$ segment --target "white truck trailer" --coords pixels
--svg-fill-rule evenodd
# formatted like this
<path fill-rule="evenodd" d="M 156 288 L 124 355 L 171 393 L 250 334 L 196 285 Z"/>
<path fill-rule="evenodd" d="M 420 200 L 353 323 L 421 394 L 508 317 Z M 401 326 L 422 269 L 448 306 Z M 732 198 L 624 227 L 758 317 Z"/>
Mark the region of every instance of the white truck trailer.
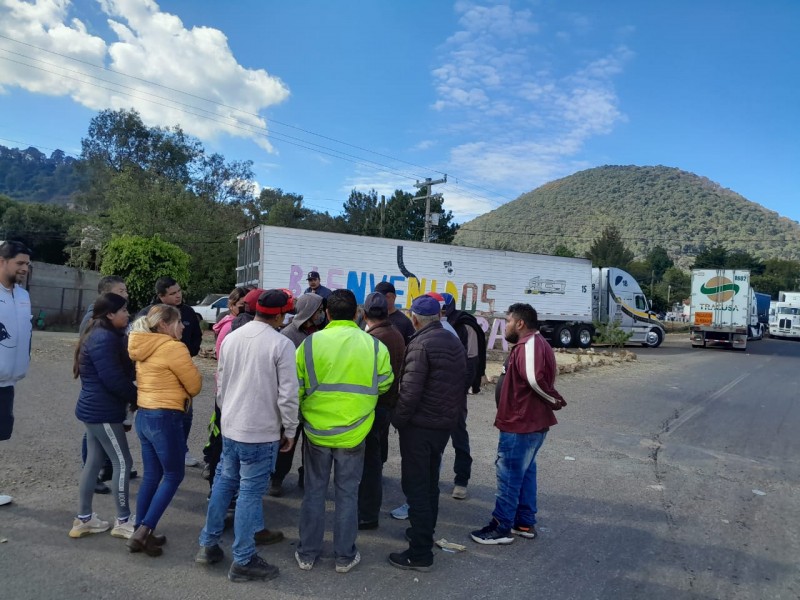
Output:
<path fill-rule="evenodd" d="M 746 270 L 716 269 L 701 269 L 692 271 L 691 280 L 690 339 L 693 347 L 705 347 L 709 345 L 720 345 L 742 350 L 746 349 L 748 339 L 759 339 L 761 336 L 755 292 L 750 286 L 750 272 Z"/>
<path fill-rule="evenodd" d="M 346 288 L 352 290 L 360 304 L 381 280 L 391 282 L 397 290 L 397 308 L 408 309 L 413 299 L 430 291 L 447 292 L 455 296 L 458 307 L 475 315 L 486 331 L 489 348 L 493 348 L 498 338 L 506 349 L 503 337 L 505 311 L 514 302 L 529 302 L 538 312 L 542 332 L 554 345 L 589 347 L 594 333 L 593 319 L 607 321 L 610 315 L 624 328 L 634 329 L 632 324 L 618 308 L 621 302 L 641 321 L 647 321 L 646 325 L 636 324 L 636 341 L 656 347 L 663 341 L 664 328 L 649 312 L 649 304 L 632 277 L 618 269 L 605 269 L 602 278 L 599 271 L 595 281 L 597 292 L 593 292 L 592 264 L 586 259 L 493 250 L 275 227 L 261 225 L 238 235 L 237 285 L 254 284 L 264 288 L 280 287 L 289 289 L 295 294 L 304 293 L 308 271 L 320 272 L 321 284 L 331 289 Z M 608 281 L 615 281 L 614 293 L 605 288 Z M 593 298 L 602 303 L 602 309 L 593 310 Z"/>

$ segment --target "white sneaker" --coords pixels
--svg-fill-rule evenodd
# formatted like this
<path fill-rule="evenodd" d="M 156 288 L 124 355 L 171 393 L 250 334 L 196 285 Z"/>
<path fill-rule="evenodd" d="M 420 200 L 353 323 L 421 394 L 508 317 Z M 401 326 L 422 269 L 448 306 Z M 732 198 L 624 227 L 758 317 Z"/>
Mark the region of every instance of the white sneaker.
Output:
<path fill-rule="evenodd" d="M 91 534 L 102 533 L 108 530 L 110 526 L 109 522 L 100 520 L 97 514 L 93 513 L 91 518 L 89 521 L 85 522 L 78 518 L 74 519 L 72 528 L 69 533 L 69 536 L 73 538 L 79 538 L 87 536 Z"/>
<path fill-rule="evenodd" d="M 185 455 L 185 466 L 190 467 L 196 467 L 201 463 L 188 452 Z"/>
<path fill-rule="evenodd" d="M 337 573 L 346 573 L 359 564 L 361 560 L 361 556 L 358 550 L 353 558 L 348 564 L 342 565 L 337 564 L 335 568 Z"/>
<path fill-rule="evenodd" d="M 295 558 L 298 565 L 301 570 L 308 571 L 312 570 L 314 565 L 314 561 L 309 562 L 305 561 L 300 557 L 299 552 L 295 551 Z"/>
<path fill-rule="evenodd" d="M 117 519 L 115 519 L 115 524 L 111 531 L 110 535 L 117 538 L 128 539 L 133 535 L 135 528 L 134 524 L 135 522 L 135 515 L 131 515 L 126 522 L 122 523 Z"/>
<path fill-rule="evenodd" d="M 13 502 L 13 497 L 8 495 L 4 495 L 0 494 L 0 506 L 7 505 Z"/>
<path fill-rule="evenodd" d="M 400 520 L 404 520 L 408 519 L 408 515 L 409 505 L 406 503 L 391 511 L 390 514 L 392 518 Z"/>
<path fill-rule="evenodd" d="M 452 493 L 452 497 L 459 500 L 466 499 L 467 495 L 467 486 L 455 485 Z"/>

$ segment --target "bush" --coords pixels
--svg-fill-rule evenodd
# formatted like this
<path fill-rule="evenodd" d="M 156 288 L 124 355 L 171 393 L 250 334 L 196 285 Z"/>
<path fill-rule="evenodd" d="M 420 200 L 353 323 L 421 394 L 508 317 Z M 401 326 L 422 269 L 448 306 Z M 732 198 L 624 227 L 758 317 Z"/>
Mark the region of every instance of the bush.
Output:
<path fill-rule="evenodd" d="M 149 304 L 154 294 L 154 285 L 157 279 L 163 276 L 171 276 L 185 289 L 188 283 L 190 258 L 188 254 L 176 246 L 164 241 L 157 235 L 151 238 L 146 238 L 139 236 L 124 235 L 113 238 L 102 250 L 101 274 L 106 275 L 117 275 L 125 279 L 129 297 L 129 310 L 133 313 Z"/>
<path fill-rule="evenodd" d="M 628 340 L 633 336 L 632 332 L 626 332 L 621 329 L 616 322 L 601 323 L 595 320 L 594 324 L 595 330 L 594 343 L 598 345 L 608 345 L 612 347 L 623 347 Z"/>

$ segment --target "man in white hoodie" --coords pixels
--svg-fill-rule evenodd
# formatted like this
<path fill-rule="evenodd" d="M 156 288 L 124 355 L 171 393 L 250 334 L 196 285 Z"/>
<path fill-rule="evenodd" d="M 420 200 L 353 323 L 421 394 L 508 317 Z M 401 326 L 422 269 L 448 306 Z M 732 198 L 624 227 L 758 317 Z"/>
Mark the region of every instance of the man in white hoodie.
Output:
<path fill-rule="evenodd" d="M 29 293 L 20 285 L 25 282 L 30 264 L 30 251 L 24 244 L 14 241 L 2 241 L 0 245 L 0 440 L 10 440 L 14 423 L 13 407 L 14 401 L 14 385 L 26 375 L 29 366 L 32 334 L 32 315 Z M 0 506 L 11 503 L 13 499 L 11 496 L 0 494 Z"/>
<path fill-rule="evenodd" d="M 199 537 L 200 548 L 195 561 L 204 565 L 219 562 L 225 556 L 219 546 L 226 512 L 235 493 L 239 492 L 234 523 L 233 561 L 228 574 L 230 581 L 266 580 L 279 575 L 278 568 L 265 562 L 256 552 L 254 535 L 264 528 L 262 498 L 274 468 L 278 451 L 287 452 L 293 447 L 298 421 L 298 380 L 296 372 L 294 343 L 277 331 L 283 322 L 284 315 L 293 309 L 293 299 L 284 290 L 268 290 L 259 296 L 254 320 L 229 333 L 223 342 L 218 367 L 218 391 L 217 402 L 220 406 L 223 449 L 209 501 L 206 524 Z"/>

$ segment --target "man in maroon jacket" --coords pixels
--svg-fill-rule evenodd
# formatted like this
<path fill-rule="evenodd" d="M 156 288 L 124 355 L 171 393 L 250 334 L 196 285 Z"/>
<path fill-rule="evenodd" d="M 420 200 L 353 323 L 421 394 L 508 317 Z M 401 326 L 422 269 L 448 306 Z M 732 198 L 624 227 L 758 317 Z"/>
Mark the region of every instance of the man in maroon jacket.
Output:
<path fill-rule="evenodd" d="M 513 543 L 513 534 L 530 539 L 536 538 L 537 486 L 536 456 L 544 441 L 550 426 L 558 424 L 553 411 L 567 404 L 554 387 L 557 370 L 555 356 L 547 341 L 539 333 L 537 312 L 528 304 L 517 303 L 510 306 L 506 318 L 505 339 L 513 344 L 497 386 L 496 396 L 498 404 L 495 426 L 500 430 L 496 468 L 498 487 L 495 506 L 490 524 L 470 534 L 476 543 L 495 545 Z"/>

